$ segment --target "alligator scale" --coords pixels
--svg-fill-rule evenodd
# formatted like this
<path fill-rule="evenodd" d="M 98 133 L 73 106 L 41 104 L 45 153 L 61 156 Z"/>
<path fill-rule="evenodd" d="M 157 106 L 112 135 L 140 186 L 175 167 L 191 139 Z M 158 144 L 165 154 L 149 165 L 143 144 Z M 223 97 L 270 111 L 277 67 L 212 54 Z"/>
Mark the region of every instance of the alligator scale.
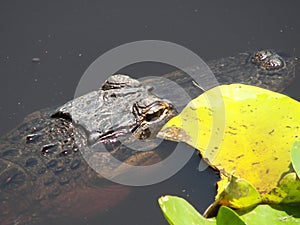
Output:
<path fill-rule="evenodd" d="M 28 115 L 20 125 L 0 139 L 0 220 L 2 225 L 19 224 L 37 224 L 41 222 L 40 215 L 46 215 L 50 218 L 63 217 L 81 217 L 99 212 L 104 209 L 114 205 L 128 194 L 129 188 L 109 182 L 91 168 L 81 154 L 82 150 L 89 153 L 89 157 L 98 163 L 100 170 L 115 170 L 106 156 L 110 154 L 122 161 L 134 165 L 149 165 L 160 161 L 160 156 L 154 149 L 150 151 L 134 151 L 126 147 L 125 143 L 133 143 L 137 140 L 147 141 L 153 139 L 162 126 L 173 116 L 177 113 L 173 103 L 164 96 L 158 96 L 152 93 L 153 89 L 162 88 L 165 92 L 172 93 L 167 84 L 162 83 L 158 85 L 150 79 L 142 82 L 124 75 L 115 75 L 108 78 L 99 90 L 91 92 L 73 100 L 55 110 L 41 110 Z M 275 91 L 283 91 L 293 79 L 295 75 L 295 59 L 278 54 L 273 51 L 268 50 L 254 53 L 243 53 L 233 57 L 224 58 L 207 62 L 210 68 L 220 83 L 243 83 L 255 85 Z M 192 83 L 192 79 L 181 71 L 176 71 L 162 77 L 172 80 L 183 87 L 188 94 L 193 98 L 200 94 L 201 90 Z M 109 151 L 95 155 L 91 147 L 100 143 Z"/>

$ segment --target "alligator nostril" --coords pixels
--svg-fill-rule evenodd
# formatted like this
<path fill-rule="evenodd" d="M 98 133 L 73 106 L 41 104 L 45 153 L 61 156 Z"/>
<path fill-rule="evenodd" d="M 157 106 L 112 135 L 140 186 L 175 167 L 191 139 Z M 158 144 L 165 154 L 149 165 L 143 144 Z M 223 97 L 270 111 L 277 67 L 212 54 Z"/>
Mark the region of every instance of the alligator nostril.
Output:
<path fill-rule="evenodd" d="M 271 50 L 263 50 L 256 52 L 254 56 L 251 59 L 252 62 L 256 64 L 260 64 L 262 62 L 267 58 L 273 55 L 275 53 Z"/>
<path fill-rule="evenodd" d="M 272 55 L 274 56 L 269 57 L 262 63 L 261 68 L 267 70 L 277 70 L 283 68 L 285 65 L 284 61 L 280 56 L 276 54 L 277 55 Z"/>
<path fill-rule="evenodd" d="M 261 70 L 268 71 L 272 71 L 280 69 L 284 67 L 285 67 L 285 63 L 284 59 L 275 52 L 276 51 L 270 50 L 262 50 L 257 52 L 252 56 L 251 61 L 251 62 L 257 65 Z"/>

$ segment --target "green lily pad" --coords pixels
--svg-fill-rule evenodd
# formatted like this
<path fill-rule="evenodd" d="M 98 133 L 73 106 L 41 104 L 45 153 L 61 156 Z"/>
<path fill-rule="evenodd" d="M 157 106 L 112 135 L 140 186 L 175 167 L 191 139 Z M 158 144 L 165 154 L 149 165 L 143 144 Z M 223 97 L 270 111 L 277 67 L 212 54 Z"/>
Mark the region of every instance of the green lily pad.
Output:
<path fill-rule="evenodd" d="M 300 223 L 300 214 L 299 209 L 300 205 L 287 205 L 275 206 L 275 207 L 268 205 L 258 205 L 258 206 L 251 210 L 252 211 L 242 210 L 238 211 L 238 214 L 240 214 L 242 219 L 249 225 L 271 224 L 274 225 L 299 225 Z"/>
<path fill-rule="evenodd" d="M 224 206 L 222 206 L 219 210 L 216 220 L 217 221 L 217 225 L 229 225 L 227 224 L 234 225 L 246 225 L 246 224 L 239 216 L 236 212 L 229 208 Z"/>
<path fill-rule="evenodd" d="M 254 186 L 242 178 L 238 178 L 233 175 L 229 175 L 231 176 L 225 181 L 225 179 L 227 178 L 222 178 L 222 179 L 218 184 L 219 188 L 218 189 L 217 202 L 218 200 L 221 204 L 222 205 L 226 205 L 233 208 L 244 208 L 257 204 L 261 202 L 261 198 L 259 193 Z M 222 190 L 220 183 L 226 181 L 224 182 L 226 182 L 225 188 Z"/>
<path fill-rule="evenodd" d="M 196 209 L 185 200 L 184 199 L 179 197 L 166 195 L 167 196 L 160 197 L 158 200 L 161 209 L 167 221 L 172 225 L 216 225 L 216 223 L 215 219 L 207 219 L 198 213 Z"/>
<path fill-rule="evenodd" d="M 300 224 L 300 204 L 284 204 L 271 206 L 262 204 L 257 206 L 245 209 L 234 211 L 227 207 L 223 206 L 220 208 L 218 214 L 216 218 L 205 218 L 196 211 L 194 207 L 190 205 L 187 201 L 179 197 L 173 196 L 164 196 L 158 199 L 159 204 L 167 221 L 172 225 L 223 225 L 227 224 L 234 225 L 245 225 L 243 224 L 252 225 L 270 224 L 275 225 L 295 225 Z"/>
<path fill-rule="evenodd" d="M 297 175 L 300 179 L 300 140 L 299 140 L 294 143 L 292 148 L 291 151 L 292 164 L 294 169 L 297 174 Z"/>
<path fill-rule="evenodd" d="M 263 202 L 276 204 L 289 203 L 300 203 L 300 180 L 296 173 L 292 172 L 293 173 L 289 173 L 283 177 L 279 183 L 278 187 L 275 188 L 269 193 L 264 196 Z"/>
<path fill-rule="evenodd" d="M 233 208 L 245 208 L 261 203 L 262 200 L 259 193 L 253 185 L 248 182 L 244 179 L 235 177 L 234 175 L 230 175 L 229 178 L 221 174 L 221 179 L 218 183 L 218 192 L 215 198 L 215 202 L 209 206 L 207 210 L 205 211 L 204 216 L 209 217 L 215 216 L 218 210 L 221 205 L 227 206 Z"/>

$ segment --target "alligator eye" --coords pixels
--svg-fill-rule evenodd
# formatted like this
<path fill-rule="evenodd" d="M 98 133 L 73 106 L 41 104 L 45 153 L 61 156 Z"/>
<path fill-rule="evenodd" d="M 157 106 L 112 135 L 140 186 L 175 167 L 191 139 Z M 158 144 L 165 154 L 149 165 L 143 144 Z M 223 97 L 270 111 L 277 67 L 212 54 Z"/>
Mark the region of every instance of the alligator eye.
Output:
<path fill-rule="evenodd" d="M 282 58 L 278 55 L 274 55 L 274 56 L 269 57 L 262 63 L 261 68 L 269 71 L 273 70 L 277 70 L 283 68 L 284 66 L 284 62 Z"/>
<path fill-rule="evenodd" d="M 261 50 L 263 51 L 259 51 L 251 58 L 253 59 L 251 59 L 253 63 L 259 64 L 267 58 L 273 55 L 274 54 L 272 50 Z"/>
<path fill-rule="evenodd" d="M 145 119 L 147 122 L 155 121 L 156 120 L 164 113 L 164 109 L 161 109 L 157 111 L 152 113 L 147 113 Z"/>

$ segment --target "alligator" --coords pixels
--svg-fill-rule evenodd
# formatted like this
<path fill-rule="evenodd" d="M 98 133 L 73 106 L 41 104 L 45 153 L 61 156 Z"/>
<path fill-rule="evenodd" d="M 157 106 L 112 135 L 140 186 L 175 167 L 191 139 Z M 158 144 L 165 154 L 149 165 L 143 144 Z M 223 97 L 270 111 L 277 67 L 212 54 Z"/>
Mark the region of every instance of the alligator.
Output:
<path fill-rule="evenodd" d="M 153 139 L 162 126 L 172 117 L 177 114 L 174 104 L 164 96 L 153 95 L 153 90 L 163 88 L 166 92 L 173 93 L 163 81 L 158 85 L 153 79 L 139 81 L 126 75 L 112 75 L 105 82 L 99 90 L 93 91 L 71 101 L 56 109 L 43 109 L 28 115 L 20 125 L 2 137 L 0 142 L 0 220 L 2 225 L 19 224 L 37 224 L 50 218 L 77 217 L 92 215 L 113 206 L 130 192 L 128 187 L 110 182 L 92 169 L 81 154 L 82 150 L 90 152 L 89 156 L 97 161 L 100 170 L 120 170 L 112 166 L 106 155 L 110 154 L 121 161 L 133 165 L 150 165 L 160 161 L 161 157 L 155 146 L 149 151 L 135 151 L 127 147 L 126 143 L 131 143 L 137 140 L 147 141 Z M 255 52 L 242 53 L 235 56 L 208 61 L 208 65 L 220 84 L 235 83 L 242 83 L 254 85 L 280 92 L 284 90 L 292 81 L 295 76 L 296 59 L 272 50 L 263 50 Z M 177 71 L 161 76 L 177 83 L 193 98 L 200 94 L 201 90 L 193 84 L 192 78 L 182 71 Z M 104 145 L 107 151 L 95 157 L 94 152 L 89 150 L 98 143 Z"/>

